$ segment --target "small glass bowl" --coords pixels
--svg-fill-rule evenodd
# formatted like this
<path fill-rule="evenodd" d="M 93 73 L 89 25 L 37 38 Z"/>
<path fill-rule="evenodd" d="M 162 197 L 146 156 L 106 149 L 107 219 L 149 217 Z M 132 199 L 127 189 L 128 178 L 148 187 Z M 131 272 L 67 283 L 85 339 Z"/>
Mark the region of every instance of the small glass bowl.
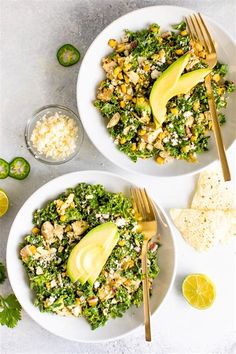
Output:
<path fill-rule="evenodd" d="M 78 116 L 74 112 L 68 108 L 63 106 L 57 105 L 48 105 L 41 108 L 33 114 L 32 118 L 30 118 L 27 122 L 25 130 L 25 139 L 28 150 L 32 153 L 34 157 L 38 160 L 48 164 L 55 165 L 62 164 L 69 161 L 75 157 L 78 153 L 80 149 L 81 145 L 83 141 L 83 127 Z M 38 152 L 31 141 L 31 136 L 34 129 L 36 125 L 36 123 L 44 117 L 49 117 L 55 115 L 55 113 L 62 114 L 69 117 L 73 119 L 76 124 L 78 128 L 78 135 L 76 143 L 76 148 L 72 154 L 65 158 L 60 160 L 56 160 L 50 157 L 46 157 L 45 155 Z"/>

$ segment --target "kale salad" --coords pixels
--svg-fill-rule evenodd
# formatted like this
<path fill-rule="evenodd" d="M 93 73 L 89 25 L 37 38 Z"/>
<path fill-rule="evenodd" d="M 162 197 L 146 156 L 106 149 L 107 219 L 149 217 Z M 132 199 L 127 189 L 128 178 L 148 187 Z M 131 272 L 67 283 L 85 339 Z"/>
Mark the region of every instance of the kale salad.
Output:
<path fill-rule="evenodd" d="M 25 237 L 20 250 L 20 256 L 28 275 L 30 286 L 35 296 L 35 305 L 43 312 L 48 312 L 64 316 L 84 317 L 94 329 L 105 324 L 109 318 L 121 317 L 132 305 L 139 306 L 142 302 L 142 286 L 141 251 L 143 240 L 143 234 L 139 233 L 130 198 L 125 197 L 122 193 L 112 193 L 108 191 L 101 185 L 95 185 L 80 183 L 74 188 L 69 188 L 56 199 L 51 201 L 43 208 L 35 211 L 33 217 L 34 227 Z M 66 271 L 67 261 L 73 247 L 85 236 L 88 231 L 101 224 L 110 221 L 116 224 L 119 234 L 119 240 L 112 252 L 95 283 L 91 285 L 87 282 L 83 285 L 78 281 L 73 283 L 68 276 Z M 159 269 L 157 261 L 158 242 L 150 242 L 148 257 L 148 263 L 150 286 L 159 273 Z"/>
<path fill-rule="evenodd" d="M 213 129 L 204 82 L 200 82 L 186 94 L 177 95 L 168 101 L 166 119 L 160 128 L 156 129 L 149 100 L 150 93 L 155 81 L 170 65 L 187 52 L 191 52 L 191 57 L 185 69 L 185 73 L 208 66 L 205 62 L 206 52 L 201 44 L 192 42 L 186 28 L 185 22 L 181 22 L 170 31 L 161 32 L 158 24 L 152 24 L 147 28 L 135 32 L 126 30 L 120 41 L 111 38 L 108 43 L 113 50 L 109 55 L 102 59 L 102 64 L 106 77 L 99 85 L 94 103 L 105 119 L 108 130 L 119 150 L 126 153 L 135 163 L 139 157 L 143 159 L 152 158 L 159 164 L 163 164 L 175 159 L 183 159 L 190 162 L 196 162 L 198 154 L 208 150 L 209 131 Z M 227 71 L 227 65 L 218 62 L 211 73 L 213 90 L 219 117 L 220 124 L 225 124 L 226 118 L 221 109 L 226 107 L 228 94 L 234 90 L 234 84 L 225 78 Z"/>

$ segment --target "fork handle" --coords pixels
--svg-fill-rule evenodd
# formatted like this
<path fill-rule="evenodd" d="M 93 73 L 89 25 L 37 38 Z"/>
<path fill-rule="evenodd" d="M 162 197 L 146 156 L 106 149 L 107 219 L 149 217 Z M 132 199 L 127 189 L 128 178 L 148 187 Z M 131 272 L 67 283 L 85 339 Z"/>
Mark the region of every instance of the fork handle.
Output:
<path fill-rule="evenodd" d="M 151 335 L 150 316 L 150 308 L 149 289 L 148 271 L 147 262 L 147 261 L 148 241 L 144 240 L 144 243 L 142 249 L 142 270 L 143 278 L 142 282 L 143 286 L 143 294 L 144 314 L 145 334 L 145 339 L 150 342 L 151 340 Z"/>
<path fill-rule="evenodd" d="M 230 181 L 231 179 L 230 172 L 228 164 L 224 146 L 221 131 L 216 108 L 215 100 L 213 94 L 211 83 L 211 76 L 210 74 L 206 76 L 205 81 L 206 91 L 207 89 L 208 101 L 209 109 L 211 114 L 213 125 L 213 130 L 215 138 L 218 154 L 220 160 L 224 178 L 225 181 Z"/>

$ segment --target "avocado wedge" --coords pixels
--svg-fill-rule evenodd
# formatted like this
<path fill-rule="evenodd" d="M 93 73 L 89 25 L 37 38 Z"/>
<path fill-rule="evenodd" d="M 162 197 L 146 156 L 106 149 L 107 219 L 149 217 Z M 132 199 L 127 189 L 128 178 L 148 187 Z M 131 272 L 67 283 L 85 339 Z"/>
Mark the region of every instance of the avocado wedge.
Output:
<path fill-rule="evenodd" d="M 202 68 L 204 69 L 200 69 L 192 71 L 182 75 L 179 79 L 177 84 L 174 88 L 170 93 L 171 97 L 173 97 L 180 94 L 186 94 L 195 86 L 200 82 L 204 80 L 205 76 L 207 76 L 211 71 L 211 69 L 207 68 Z"/>
<path fill-rule="evenodd" d="M 190 53 L 187 53 L 179 58 L 164 71 L 155 82 L 152 88 L 149 99 L 155 123 L 157 128 L 160 127 L 165 120 L 166 116 L 166 106 L 169 100 L 173 97 L 180 94 L 184 94 L 188 92 L 208 75 L 211 71 L 211 69 L 200 69 L 189 72 L 181 76 L 190 58 Z"/>
<path fill-rule="evenodd" d="M 100 225 L 94 228 L 87 233 L 82 239 L 72 250 L 67 263 L 67 273 L 70 278 L 72 282 L 78 281 L 83 285 L 87 280 L 91 285 L 96 280 L 116 244 L 117 244 L 119 238 L 117 226 L 113 222 L 109 222 Z"/>

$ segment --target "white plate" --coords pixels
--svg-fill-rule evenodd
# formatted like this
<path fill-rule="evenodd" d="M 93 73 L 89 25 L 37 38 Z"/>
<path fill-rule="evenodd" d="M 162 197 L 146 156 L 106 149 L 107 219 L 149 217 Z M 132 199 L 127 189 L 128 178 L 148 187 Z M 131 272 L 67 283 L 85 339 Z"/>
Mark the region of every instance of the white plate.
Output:
<path fill-rule="evenodd" d="M 77 100 L 78 108 L 83 125 L 89 137 L 98 150 L 106 157 L 114 163 L 124 169 L 141 174 L 162 177 L 170 177 L 187 174 L 196 173 L 207 166 L 217 158 L 217 153 L 213 137 L 209 141 L 209 151 L 199 155 L 199 162 L 194 164 L 188 163 L 185 161 L 175 161 L 172 163 L 164 165 L 157 165 L 152 159 L 144 160 L 139 159 L 137 163 L 132 162 L 125 154 L 119 151 L 113 142 L 106 128 L 103 118 L 99 112 L 93 105 L 96 94 L 97 87 L 100 81 L 104 79 L 104 72 L 101 66 L 101 59 L 110 52 L 107 43 L 110 38 L 120 38 L 124 29 L 138 30 L 146 27 L 152 23 L 156 22 L 160 25 L 162 30 L 168 30 L 171 24 L 175 24 L 183 20 L 185 16 L 191 15 L 194 11 L 186 8 L 171 6 L 154 6 L 140 9 L 127 14 L 114 21 L 101 32 L 90 46 L 83 60 L 79 73 L 77 85 Z M 209 18 L 204 17 L 211 33 L 217 44 L 217 48 L 219 60 L 229 65 L 230 79 L 236 82 L 236 68 L 235 64 L 236 52 L 236 45 L 232 38 L 217 24 Z M 226 111 L 227 123 L 222 128 L 222 132 L 226 149 L 230 147 L 235 139 L 236 123 L 235 117 L 236 105 L 236 92 L 230 95 L 228 107 Z"/>
<path fill-rule="evenodd" d="M 58 195 L 69 187 L 72 187 L 82 182 L 103 184 L 107 190 L 114 192 L 122 192 L 128 196 L 131 183 L 127 180 L 110 173 L 98 171 L 83 171 L 67 174 L 54 179 L 40 188 L 27 200 L 18 213 L 11 227 L 7 248 L 7 267 L 10 282 L 14 292 L 25 311 L 40 325 L 49 331 L 64 338 L 80 342 L 97 342 L 115 339 L 128 333 L 138 327 L 143 321 L 143 314 L 142 307 L 139 308 L 133 307 L 121 318 L 109 320 L 106 326 L 93 331 L 84 318 L 78 318 L 62 317 L 51 314 L 41 313 L 38 308 L 33 305 L 33 292 L 30 290 L 26 272 L 19 258 L 19 245 L 23 238 L 32 228 L 32 214 L 36 209 L 44 206 L 47 201 L 55 199 Z M 175 273 L 175 248 L 170 226 L 165 213 L 162 209 L 158 207 L 163 219 L 169 226 L 164 228 L 159 222 L 159 230 L 161 237 L 162 248 L 160 248 L 159 255 L 160 274 L 154 282 L 153 295 L 151 298 L 151 310 L 152 314 L 158 309 L 169 291 L 172 285 Z"/>

